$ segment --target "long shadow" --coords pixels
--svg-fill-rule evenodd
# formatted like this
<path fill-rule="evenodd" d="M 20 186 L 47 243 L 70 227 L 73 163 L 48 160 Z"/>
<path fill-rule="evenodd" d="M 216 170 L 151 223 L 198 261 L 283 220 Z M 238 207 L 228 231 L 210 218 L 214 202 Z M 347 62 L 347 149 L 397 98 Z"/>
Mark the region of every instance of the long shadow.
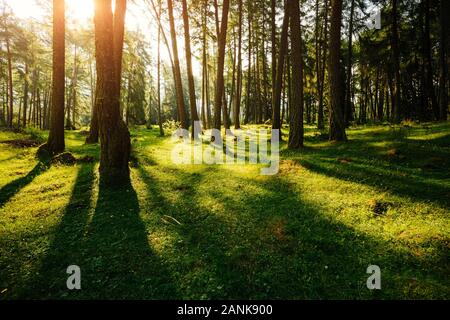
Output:
<path fill-rule="evenodd" d="M 357 139 L 346 144 L 305 148 L 302 154 L 290 154 L 294 160 L 314 172 L 343 180 L 365 184 L 383 191 L 387 191 L 394 194 L 424 201 L 430 201 L 446 207 L 450 207 L 450 163 L 448 159 L 450 155 L 448 148 L 439 147 L 444 143 L 442 138 L 421 141 L 408 139 L 396 141 L 390 141 L 400 155 L 391 157 L 387 156 L 387 148 L 379 148 L 371 146 L 370 143 L 375 142 L 386 141 L 386 137 L 382 134 L 373 138 Z M 443 140 L 448 139 L 446 135 Z"/>
<path fill-rule="evenodd" d="M 97 180 L 94 171 L 94 163 L 82 166 L 77 177 L 73 193 L 61 221 L 57 227 L 49 249 L 43 260 L 37 276 L 19 297 L 37 299 L 174 299 L 178 297 L 175 282 L 170 277 L 163 264 L 148 244 L 146 228 L 139 216 L 140 212 L 137 196 L 131 184 L 116 187 L 109 189 L 100 184 L 95 210 L 91 207 L 94 185 Z M 81 270 L 81 290 L 67 290 L 66 283 L 68 276 L 65 271 L 69 265 L 78 265 Z"/>
<path fill-rule="evenodd" d="M 85 252 L 81 246 L 89 217 L 93 195 L 94 185 L 96 178 L 94 171 L 95 164 L 84 164 L 79 168 L 73 190 L 68 204 L 59 223 L 55 228 L 53 237 L 49 248 L 46 255 L 42 261 L 36 278 L 31 280 L 30 284 L 19 296 L 23 298 L 42 299 L 68 297 L 69 293 L 66 286 L 66 282 L 68 275 L 66 272 L 67 267 L 71 265 L 82 265 L 82 261 L 86 259 Z"/>
<path fill-rule="evenodd" d="M 97 203 L 94 215 L 87 231 L 83 245 L 86 250 L 86 259 L 83 266 L 84 274 L 84 290 L 80 293 L 84 297 L 106 299 L 174 299 L 178 297 L 177 286 L 174 280 L 170 276 L 163 263 L 157 255 L 150 247 L 148 243 L 148 231 L 140 217 L 140 209 L 136 193 L 131 184 L 124 185 L 111 189 L 100 184 Z"/>
<path fill-rule="evenodd" d="M 414 277 L 425 282 L 426 290 L 431 290 L 436 297 L 442 297 L 449 294 L 442 285 L 425 280 L 431 272 L 444 282 L 446 277 L 444 248 L 431 258 L 419 260 L 408 251 L 397 250 L 394 245 L 359 232 L 322 214 L 319 208 L 304 201 L 298 191 L 292 189 L 290 184 L 278 178 L 264 182 L 249 180 L 242 183 L 252 184 L 265 190 L 265 194 L 250 193 L 242 194 L 239 189 L 231 193 L 223 186 L 212 188 L 205 194 L 200 195 L 196 188 L 202 184 L 203 173 L 187 173 L 177 169 L 173 174 L 191 188 L 181 191 L 181 195 L 174 200 L 163 195 L 162 191 L 170 191 L 151 173 L 140 167 L 139 174 L 148 187 L 148 202 L 156 204 L 161 214 L 172 214 L 183 225 L 167 227 L 166 231 L 180 239 L 172 250 L 167 252 L 171 273 L 184 275 L 180 290 L 184 298 L 205 299 L 261 299 L 362 298 L 401 298 L 421 295 L 408 286 Z M 372 264 L 378 264 L 383 270 L 384 291 L 380 292 L 369 291 L 365 286 L 367 267 Z M 221 214 L 198 204 L 201 197 L 210 196 L 223 206 Z"/>
<path fill-rule="evenodd" d="M 7 184 L 0 189 L 0 207 L 2 207 L 15 195 L 21 190 L 29 184 L 39 175 L 46 171 L 49 167 L 49 165 L 43 162 L 38 162 L 34 168 L 26 175 L 11 182 Z"/>

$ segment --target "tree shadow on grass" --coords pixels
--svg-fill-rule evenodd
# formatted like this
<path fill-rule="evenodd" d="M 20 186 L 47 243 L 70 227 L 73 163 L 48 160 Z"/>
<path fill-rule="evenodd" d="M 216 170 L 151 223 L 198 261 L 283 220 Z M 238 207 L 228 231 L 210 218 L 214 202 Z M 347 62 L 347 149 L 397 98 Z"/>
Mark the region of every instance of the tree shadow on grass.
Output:
<path fill-rule="evenodd" d="M 35 279 L 33 279 L 25 290 L 20 296 L 24 298 L 41 299 L 67 297 L 68 293 L 66 282 L 68 275 L 66 272 L 67 267 L 74 264 L 77 265 L 83 261 L 85 252 L 81 246 L 92 206 L 92 201 L 96 177 L 94 172 L 95 164 L 83 164 L 79 169 L 70 199 L 59 223 L 55 228 L 53 238 L 45 256 L 42 261 L 38 272 Z"/>
<path fill-rule="evenodd" d="M 172 174 L 185 184 L 193 187 L 179 191 L 181 195 L 175 198 L 164 195 L 161 190 L 170 191 L 150 172 L 140 167 L 139 174 L 148 187 L 149 203 L 157 203 L 160 214 L 170 214 L 183 224 L 163 227 L 179 240 L 165 255 L 170 264 L 170 273 L 181 275 L 180 290 L 184 298 L 205 299 L 285 299 L 338 298 L 342 299 L 369 298 L 444 297 L 449 295 L 442 284 L 446 280 L 444 246 L 435 257 L 419 260 L 408 251 L 398 249 L 387 242 L 360 232 L 321 213 L 318 207 L 303 200 L 301 193 L 293 189 L 288 181 L 278 178 L 267 181 L 246 180 L 241 182 L 263 190 L 263 194 L 248 192 L 243 194 L 238 190 L 229 190 L 220 181 L 217 188 L 209 188 L 206 194 L 199 194 L 196 188 L 202 184 L 206 172 L 187 173 L 181 170 L 174 170 Z M 367 267 L 373 264 L 380 265 L 383 273 L 383 292 L 366 289 Z M 200 204 L 203 197 L 210 197 L 223 208 L 218 212 Z M 209 167 L 208 173 L 216 169 Z M 427 279 L 432 272 L 434 278 Z"/>
<path fill-rule="evenodd" d="M 85 292 L 91 297 L 107 299 L 174 299 L 178 297 L 176 284 L 155 252 L 149 247 L 148 238 L 148 232 L 140 217 L 140 209 L 136 193 L 131 184 L 109 189 L 100 184 L 99 194 L 94 215 L 86 235 L 84 246 L 87 250 L 88 261 L 85 270 Z"/>
<path fill-rule="evenodd" d="M 157 257 L 148 246 L 147 231 L 139 216 L 139 206 L 136 194 L 131 184 L 109 189 L 100 184 L 96 207 L 92 209 L 93 190 L 97 180 L 94 171 L 95 164 L 87 164 L 80 167 L 71 198 L 60 223 L 56 228 L 54 236 L 37 276 L 20 296 L 23 298 L 48 299 L 144 299 L 177 298 L 176 287 Z M 78 265 L 81 270 L 81 290 L 67 290 L 66 281 L 69 276 L 65 271 L 69 265 Z"/>
<path fill-rule="evenodd" d="M 317 173 L 347 181 L 361 183 L 376 188 L 382 192 L 388 192 L 402 197 L 406 196 L 412 199 L 432 202 L 445 207 L 450 207 L 450 184 L 446 183 L 445 173 L 441 176 L 436 172 L 427 173 L 422 171 L 414 174 L 406 170 L 379 164 L 373 161 L 369 162 L 364 158 L 357 158 L 353 157 L 341 160 L 329 157 L 314 153 L 294 160 L 309 170 Z"/>
<path fill-rule="evenodd" d="M 0 207 L 4 206 L 9 200 L 21 190 L 29 184 L 39 175 L 45 172 L 49 168 L 48 164 L 40 161 L 36 165 L 28 174 L 9 183 L 4 186 L 0 189 Z"/>

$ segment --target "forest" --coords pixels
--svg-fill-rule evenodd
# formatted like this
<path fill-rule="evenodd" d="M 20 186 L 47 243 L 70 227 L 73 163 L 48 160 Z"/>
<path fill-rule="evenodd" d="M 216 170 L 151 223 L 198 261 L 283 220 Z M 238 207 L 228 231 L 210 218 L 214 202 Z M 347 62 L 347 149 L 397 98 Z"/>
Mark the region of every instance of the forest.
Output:
<path fill-rule="evenodd" d="M 289 299 L 450 299 L 450 125 L 449 120 L 450 0 L 0 0 L 0 300 L 29 299 Z"/>

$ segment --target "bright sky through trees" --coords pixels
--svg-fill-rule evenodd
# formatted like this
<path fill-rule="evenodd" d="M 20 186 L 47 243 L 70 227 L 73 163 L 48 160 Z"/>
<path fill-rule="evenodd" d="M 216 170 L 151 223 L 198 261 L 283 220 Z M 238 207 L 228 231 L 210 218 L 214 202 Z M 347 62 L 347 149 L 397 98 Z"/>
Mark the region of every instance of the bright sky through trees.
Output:
<path fill-rule="evenodd" d="M 153 19 L 148 7 L 141 1 L 136 1 L 135 3 L 131 2 L 128 5 L 126 24 L 126 28 L 130 30 L 138 30 L 142 31 L 149 41 L 156 41 L 157 27 L 156 23 Z M 94 0 L 66 0 L 66 14 L 68 18 L 76 23 L 82 23 L 92 22 L 94 11 Z M 21 18 L 32 18 L 39 19 L 45 14 L 42 7 L 38 5 L 36 0 L 5 0 L 13 10 L 15 15 Z M 193 61 L 193 72 L 196 77 L 201 77 L 201 62 L 194 58 Z M 184 50 L 183 36 L 178 35 L 178 39 L 180 55 L 182 58 Z M 169 55 L 162 45 L 161 55 L 164 62 L 169 63 Z M 150 47 L 152 55 L 156 57 L 156 45 Z M 177 19 L 176 23 L 179 28 L 182 28 L 182 21 Z M 180 58 L 184 63 L 184 59 Z M 168 30 L 168 25 L 166 29 Z"/>

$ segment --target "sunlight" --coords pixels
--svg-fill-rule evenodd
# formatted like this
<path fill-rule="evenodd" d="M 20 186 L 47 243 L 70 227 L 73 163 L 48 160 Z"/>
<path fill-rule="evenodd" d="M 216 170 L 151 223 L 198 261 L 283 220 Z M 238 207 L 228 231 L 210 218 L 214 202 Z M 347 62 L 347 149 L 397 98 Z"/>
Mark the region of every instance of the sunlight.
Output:
<path fill-rule="evenodd" d="M 94 9 L 94 5 L 93 0 L 66 0 L 67 12 L 66 16 L 77 21 L 84 21 L 93 17 Z M 16 15 L 23 18 L 34 18 L 39 19 L 44 13 L 42 7 L 38 6 L 35 0 L 23 0 L 19 1 L 15 0 L 8 0 L 6 1 L 13 10 Z"/>

